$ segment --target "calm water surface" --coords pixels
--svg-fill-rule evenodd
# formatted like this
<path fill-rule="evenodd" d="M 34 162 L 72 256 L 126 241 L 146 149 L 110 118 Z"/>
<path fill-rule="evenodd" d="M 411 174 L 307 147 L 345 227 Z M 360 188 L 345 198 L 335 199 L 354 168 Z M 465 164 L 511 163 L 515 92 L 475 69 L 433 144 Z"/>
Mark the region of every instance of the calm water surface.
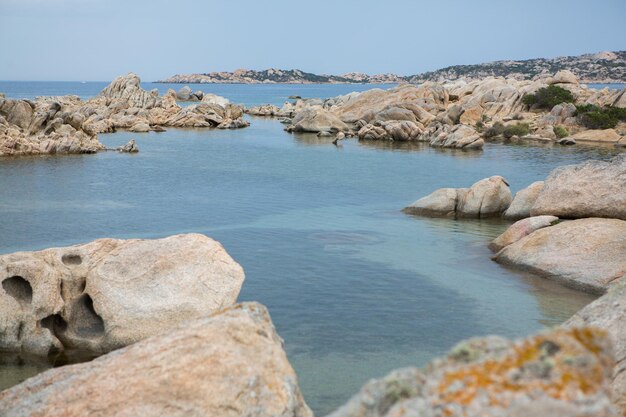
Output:
<path fill-rule="evenodd" d="M 516 191 L 546 176 L 554 167 L 593 158 L 608 159 L 615 153 L 611 148 L 520 146 L 488 144 L 482 152 L 442 151 L 418 144 L 375 144 L 346 140 L 340 148 L 312 135 L 289 135 L 277 121 L 254 118 L 250 128 L 235 131 L 180 129 L 142 134 L 123 132 L 99 135 L 108 148 L 136 139 L 140 154 L 101 153 L 94 155 L 10 158 L 0 159 L 0 253 L 67 245 L 103 237 L 152 238 L 187 232 L 201 232 L 219 240 L 247 272 L 240 300 L 255 300 L 267 305 L 296 371 L 307 402 L 319 416 L 341 404 L 367 380 L 397 367 L 423 364 L 464 338 L 495 333 L 515 338 L 561 322 L 591 300 L 589 296 L 556 286 L 544 280 L 510 271 L 490 261 L 486 244 L 508 226 L 504 221 L 428 219 L 403 215 L 401 208 L 440 187 L 465 187 L 484 177 L 502 174 Z M 354 90 L 356 86 L 278 86 L 279 92 L 265 86 L 236 86 L 206 86 L 202 88 L 248 104 L 284 101 L 288 95 L 332 96 Z M 0 388 L 10 386 L 48 366 L 29 362 L 23 366 L 4 365 L 0 370 Z M 66 94 L 44 91 L 31 94 Z"/>

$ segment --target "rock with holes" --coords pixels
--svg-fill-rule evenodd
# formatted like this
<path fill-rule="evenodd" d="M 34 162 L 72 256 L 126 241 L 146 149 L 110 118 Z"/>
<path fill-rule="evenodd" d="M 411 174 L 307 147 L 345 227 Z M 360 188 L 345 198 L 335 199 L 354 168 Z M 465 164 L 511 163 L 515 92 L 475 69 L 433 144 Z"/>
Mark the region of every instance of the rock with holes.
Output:
<path fill-rule="evenodd" d="M 518 417 L 541 416 L 576 417 L 598 417 L 619 416 L 618 411 L 611 401 L 610 383 L 614 360 L 612 345 L 607 333 L 600 329 L 584 327 L 554 330 L 514 342 L 494 336 L 462 342 L 445 357 L 431 362 L 424 370 L 406 369 L 393 372 L 381 380 L 370 381 L 347 403 L 327 417 L 445 417 L 454 416 L 477 417 Z"/>
<path fill-rule="evenodd" d="M 578 312 L 562 326 L 569 327 L 592 326 L 601 328 L 607 331 L 613 339 L 615 352 L 617 361 L 614 369 L 612 386 L 613 392 L 613 401 L 618 405 L 621 410 L 623 415 L 626 415 L 626 294 L 626 282 L 620 282 L 610 288 L 608 292 Z"/>
<path fill-rule="evenodd" d="M 536 230 L 502 249 L 494 258 L 497 262 L 533 272 L 571 287 L 593 293 L 601 294 L 612 285 L 623 279 L 626 273 L 626 221 L 615 219 L 589 218 L 562 222 L 558 224 Z"/>
<path fill-rule="evenodd" d="M 178 417 L 212 416 L 229 417 L 249 416 L 262 417 L 312 417 L 312 413 L 304 401 L 298 386 L 296 375 L 288 360 L 266 309 L 257 303 L 244 303 L 221 311 L 211 316 L 185 323 L 166 334 L 153 337 L 87 363 L 52 369 L 0 393 L 0 415 L 7 417 L 29 416 L 68 417 L 97 416 L 161 416 Z"/>
<path fill-rule="evenodd" d="M 200 234 L 187 234 L 152 240 L 132 240 L 100 239 L 83 245 L 49 249 L 37 252 L 21 252 L 0 256 L 0 350 L 44 355 L 54 351 L 75 350 L 99 353 L 110 351 L 165 331 L 185 320 L 201 317 L 233 304 L 236 300 L 244 279 L 243 271 L 218 242 Z"/>
<path fill-rule="evenodd" d="M 531 210 L 532 216 L 546 214 L 553 215 L 563 218 L 606 217 L 626 220 L 626 154 L 621 154 L 608 162 L 600 161 L 588 161 L 580 164 L 564 166 L 553 170 L 546 180 Z"/>
<path fill-rule="evenodd" d="M 431 194 L 416 201 L 403 210 L 410 214 L 451 217 L 476 217 L 480 218 L 497 216 L 507 209 L 513 199 L 508 184 L 502 176 L 495 176 L 478 181 L 469 188 L 445 188 L 437 190 Z"/>

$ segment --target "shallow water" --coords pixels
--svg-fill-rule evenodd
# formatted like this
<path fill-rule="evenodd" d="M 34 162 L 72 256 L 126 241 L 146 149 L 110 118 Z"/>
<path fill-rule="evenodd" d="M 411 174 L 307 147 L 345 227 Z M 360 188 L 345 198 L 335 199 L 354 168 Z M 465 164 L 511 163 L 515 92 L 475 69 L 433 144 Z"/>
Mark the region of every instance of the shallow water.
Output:
<path fill-rule="evenodd" d="M 94 155 L 0 158 L 0 253 L 67 245 L 104 237 L 158 237 L 187 232 L 204 233 L 219 240 L 247 272 L 240 300 L 255 300 L 267 305 L 297 374 L 306 399 L 318 416 L 340 405 L 368 379 L 402 366 L 420 366 L 465 338 L 493 333 L 516 338 L 561 322 L 591 300 L 590 296 L 563 288 L 545 280 L 511 271 L 491 262 L 486 244 L 508 226 L 501 220 L 465 220 L 431 219 L 408 216 L 399 211 L 406 205 L 440 187 L 465 187 L 484 177 L 502 174 L 516 191 L 546 176 L 554 167 L 591 158 L 608 159 L 616 152 L 610 148 L 488 144 L 482 152 L 440 150 L 419 144 L 381 144 L 346 140 L 338 147 L 313 135 L 288 135 L 277 121 L 254 118 L 250 128 L 232 131 L 187 129 L 171 129 L 164 133 L 117 133 L 100 135 L 101 141 L 111 148 L 135 138 L 141 153 L 134 155 L 109 152 Z M 0 368 L 0 387 L 6 387 L 43 369 L 41 364 Z M 256 99 L 262 102 L 279 102 L 283 98 L 268 94 Z M 289 86 L 289 95 L 299 92 L 298 86 Z"/>

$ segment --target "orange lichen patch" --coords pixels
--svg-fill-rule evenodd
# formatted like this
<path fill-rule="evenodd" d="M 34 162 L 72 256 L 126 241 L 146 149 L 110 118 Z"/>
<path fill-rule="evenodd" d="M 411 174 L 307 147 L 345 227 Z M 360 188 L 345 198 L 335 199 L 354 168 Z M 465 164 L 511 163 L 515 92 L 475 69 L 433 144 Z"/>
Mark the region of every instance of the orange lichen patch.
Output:
<path fill-rule="evenodd" d="M 555 399 L 567 401 L 580 394 L 591 395 L 604 388 L 603 384 L 608 371 L 612 366 L 612 356 L 609 348 L 608 337 L 605 331 L 592 328 L 581 328 L 554 331 L 548 335 L 539 335 L 517 344 L 504 356 L 465 366 L 446 372 L 441 379 L 436 391 L 439 405 L 451 404 L 468 405 L 480 395 L 486 396 L 492 406 L 504 406 L 516 395 L 540 392 Z"/>

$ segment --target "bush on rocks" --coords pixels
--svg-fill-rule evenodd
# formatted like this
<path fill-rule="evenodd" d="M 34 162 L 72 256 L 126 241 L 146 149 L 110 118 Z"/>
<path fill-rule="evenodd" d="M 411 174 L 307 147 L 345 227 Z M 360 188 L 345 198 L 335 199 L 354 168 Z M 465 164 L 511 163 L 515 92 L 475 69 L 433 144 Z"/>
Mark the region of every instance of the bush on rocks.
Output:
<path fill-rule="evenodd" d="M 555 105 L 563 103 L 573 103 L 575 100 L 573 94 L 568 90 L 555 85 L 551 85 L 547 87 L 538 89 L 535 94 L 526 94 L 522 99 L 523 103 L 529 106 L 548 110 L 552 109 Z"/>
<path fill-rule="evenodd" d="M 555 125 L 553 128 L 553 131 L 556 136 L 557 139 L 561 139 L 566 137 L 570 135 L 569 134 L 568 130 L 564 127 L 559 125 Z"/>

